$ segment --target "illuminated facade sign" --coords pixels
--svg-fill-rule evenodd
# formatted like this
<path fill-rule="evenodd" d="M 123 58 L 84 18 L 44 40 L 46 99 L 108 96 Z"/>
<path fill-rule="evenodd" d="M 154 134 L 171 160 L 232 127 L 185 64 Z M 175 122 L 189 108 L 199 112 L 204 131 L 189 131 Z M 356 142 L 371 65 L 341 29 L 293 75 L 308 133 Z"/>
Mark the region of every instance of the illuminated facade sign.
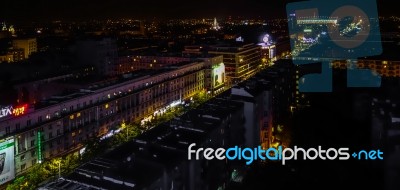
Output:
<path fill-rule="evenodd" d="M 37 149 L 38 155 L 37 153 L 38 158 L 38 162 L 41 163 L 43 161 L 42 150 L 42 132 L 38 131 L 37 134 Z"/>
<path fill-rule="evenodd" d="M 16 117 L 17 116 L 23 115 L 27 112 L 28 106 L 26 103 L 25 105 L 13 107 L 14 106 L 9 106 L 1 108 L 0 109 L 0 118 L 6 117 L 11 115 Z"/>
<path fill-rule="evenodd" d="M 225 65 L 222 63 L 215 65 L 212 68 L 212 84 L 214 88 L 219 86 L 224 85 L 225 81 Z"/>
<path fill-rule="evenodd" d="M 0 185 L 12 180 L 15 178 L 15 174 L 14 155 L 14 139 L 12 138 L 8 138 L 0 141 Z"/>

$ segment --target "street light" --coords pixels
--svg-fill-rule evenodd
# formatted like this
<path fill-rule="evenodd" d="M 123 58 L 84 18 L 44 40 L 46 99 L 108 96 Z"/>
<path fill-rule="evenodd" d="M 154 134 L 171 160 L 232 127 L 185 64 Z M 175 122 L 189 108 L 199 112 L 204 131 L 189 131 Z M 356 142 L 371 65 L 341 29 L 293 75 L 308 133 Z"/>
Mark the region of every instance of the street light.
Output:
<path fill-rule="evenodd" d="M 61 159 L 58 163 L 58 170 L 59 180 L 61 177 Z"/>
<path fill-rule="evenodd" d="M 59 159 L 56 161 L 58 165 L 58 177 L 60 180 L 61 176 L 61 159 Z"/>
<path fill-rule="evenodd" d="M 128 128 L 126 126 L 125 122 L 123 121 L 121 125 L 123 129 L 124 128 L 126 127 L 126 139 L 128 142 Z"/>

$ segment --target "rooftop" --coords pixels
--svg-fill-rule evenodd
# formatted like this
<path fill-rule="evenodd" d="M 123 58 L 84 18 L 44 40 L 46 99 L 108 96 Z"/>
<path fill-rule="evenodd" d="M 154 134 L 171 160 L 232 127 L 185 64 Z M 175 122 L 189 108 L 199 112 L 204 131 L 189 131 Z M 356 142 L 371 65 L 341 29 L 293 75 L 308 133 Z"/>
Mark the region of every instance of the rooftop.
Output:
<path fill-rule="evenodd" d="M 141 189 L 148 186 L 161 177 L 164 173 L 172 170 L 184 161 L 188 145 L 192 143 L 196 143 L 200 144 L 208 138 L 211 132 L 219 128 L 223 119 L 229 117 L 232 112 L 235 112 L 243 107 L 243 103 L 234 102 L 224 98 L 214 98 L 200 107 L 172 120 L 171 122 L 162 124 L 142 134 L 135 139 L 81 166 L 71 175 L 66 178 L 86 184 L 92 184 L 107 189 Z"/>

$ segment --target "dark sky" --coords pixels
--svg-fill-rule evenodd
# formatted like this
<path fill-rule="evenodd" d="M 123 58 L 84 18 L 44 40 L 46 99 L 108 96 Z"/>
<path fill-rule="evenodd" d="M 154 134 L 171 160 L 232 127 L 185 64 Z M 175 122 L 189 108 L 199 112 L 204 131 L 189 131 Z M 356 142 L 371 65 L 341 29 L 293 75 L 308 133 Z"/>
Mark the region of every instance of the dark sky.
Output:
<path fill-rule="evenodd" d="M 107 0 L 1 0 L 0 7 L 0 21 L 4 20 L 9 21 L 33 21 L 63 19 L 70 19 L 74 20 L 78 19 L 107 18 L 133 17 L 136 18 L 150 18 L 154 17 L 161 18 L 182 18 L 205 17 L 216 17 L 221 18 L 229 16 L 233 16 L 256 17 L 261 16 L 262 18 L 277 17 L 285 17 L 285 4 L 294 0 L 200 0 Z M 390 6 L 393 1 L 389 0 L 378 0 L 378 4 L 382 15 L 394 14 L 398 11 L 396 6 Z"/>

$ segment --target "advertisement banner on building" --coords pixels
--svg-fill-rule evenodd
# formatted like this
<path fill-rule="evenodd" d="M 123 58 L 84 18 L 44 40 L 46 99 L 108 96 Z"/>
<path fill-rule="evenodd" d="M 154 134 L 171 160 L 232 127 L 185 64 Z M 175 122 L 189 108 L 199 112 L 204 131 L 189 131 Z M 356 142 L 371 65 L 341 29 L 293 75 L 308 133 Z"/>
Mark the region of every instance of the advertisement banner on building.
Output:
<path fill-rule="evenodd" d="M 15 178 L 14 156 L 14 140 L 13 138 L 10 138 L 6 139 L 0 140 L 0 185 L 12 180 Z"/>

